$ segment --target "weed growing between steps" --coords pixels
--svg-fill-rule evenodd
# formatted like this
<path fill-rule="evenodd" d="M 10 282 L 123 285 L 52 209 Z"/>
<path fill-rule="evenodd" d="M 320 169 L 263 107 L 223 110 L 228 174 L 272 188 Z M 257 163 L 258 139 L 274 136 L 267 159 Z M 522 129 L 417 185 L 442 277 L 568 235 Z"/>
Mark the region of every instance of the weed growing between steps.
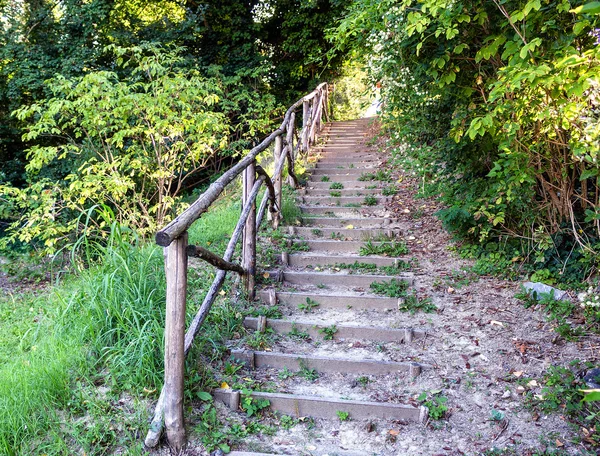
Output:
<path fill-rule="evenodd" d="M 377 294 L 383 295 L 389 297 L 401 298 L 407 296 L 407 291 L 409 287 L 409 282 L 405 280 L 401 279 L 393 279 L 383 282 L 375 282 L 371 283 L 370 288 Z"/>
<path fill-rule="evenodd" d="M 374 244 L 370 239 L 359 249 L 359 255 L 363 256 L 374 255 L 380 255 L 394 257 L 404 255 L 409 253 L 408 247 L 406 245 L 403 241 L 396 241 L 386 242 L 379 244 Z"/>
<path fill-rule="evenodd" d="M 344 188 L 344 186 L 342 183 L 338 182 L 333 182 L 329 187 L 330 190 L 340 190 Z"/>
<path fill-rule="evenodd" d="M 358 181 L 374 181 L 389 182 L 392 180 L 390 171 L 379 169 L 372 173 L 363 173 L 359 176 Z"/>

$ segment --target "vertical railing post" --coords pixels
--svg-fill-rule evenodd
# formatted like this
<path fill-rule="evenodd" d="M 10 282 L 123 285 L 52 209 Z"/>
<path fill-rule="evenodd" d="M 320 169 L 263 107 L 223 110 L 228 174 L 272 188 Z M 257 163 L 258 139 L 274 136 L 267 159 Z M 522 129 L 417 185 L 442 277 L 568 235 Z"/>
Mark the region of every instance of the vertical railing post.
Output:
<path fill-rule="evenodd" d="M 305 155 L 307 152 L 309 147 L 308 142 L 310 126 L 309 117 L 309 109 L 310 111 L 309 104 L 310 102 L 305 100 L 303 103 L 303 108 L 302 131 L 302 151 Z"/>
<path fill-rule="evenodd" d="M 291 172 L 293 173 L 295 172 L 294 168 L 296 159 L 294 146 L 293 141 L 294 141 L 295 121 L 295 112 L 292 112 L 290 118 L 287 128 L 286 139 L 290 160 Z M 288 176 L 287 183 L 295 189 L 295 183 L 293 178 L 289 174 Z"/>
<path fill-rule="evenodd" d="M 188 236 L 186 231 L 166 248 L 165 268 L 166 274 L 166 304 L 165 327 L 165 353 L 164 414 L 165 426 L 169 443 L 178 454 L 185 443 L 185 431 L 183 413 L 185 362 L 184 342 L 185 336 L 186 295 L 187 287 L 187 255 L 186 251 Z"/>
<path fill-rule="evenodd" d="M 274 230 L 278 228 L 282 215 L 281 213 L 282 199 L 282 182 L 283 166 L 280 173 L 274 176 L 273 182 L 275 193 L 275 200 L 277 207 L 277 212 L 274 214 L 272 222 Z M 282 139 L 281 135 L 277 135 L 275 139 L 274 148 L 274 159 L 276 166 L 282 158 L 282 150 L 283 148 L 282 143 Z"/>
<path fill-rule="evenodd" d="M 318 102 L 319 96 L 317 95 L 312 98 L 311 115 L 311 123 L 309 133 L 309 147 L 315 143 L 315 125 L 317 120 L 316 117 L 318 109 Z"/>
<path fill-rule="evenodd" d="M 247 219 L 243 233 L 242 258 L 242 266 L 245 271 L 243 280 L 248 299 L 253 301 L 254 297 L 256 257 L 256 205 L 253 201 L 253 206 Z M 243 195 L 242 200 L 244 205 L 248 204 L 250 194 L 256 178 L 255 161 L 244 170 L 243 179 Z"/>

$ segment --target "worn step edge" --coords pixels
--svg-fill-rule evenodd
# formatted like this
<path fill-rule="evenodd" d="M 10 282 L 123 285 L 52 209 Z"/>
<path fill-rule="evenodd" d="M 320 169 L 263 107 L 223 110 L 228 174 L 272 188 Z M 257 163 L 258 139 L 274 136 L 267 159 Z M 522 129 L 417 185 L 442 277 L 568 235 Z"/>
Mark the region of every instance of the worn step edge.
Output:
<path fill-rule="evenodd" d="M 304 368 L 309 369 L 314 369 L 320 373 L 335 373 L 365 375 L 385 375 L 402 373 L 414 378 L 420 375 L 423 370 L 431 369 L 431 365 L 414 362 L 400 362 L 373 360 L 351 360 L 340 358 L 302 354 L 292 354 L 245 350 L 232 350 L 231 354 L 233 358 L 244 363 L 248 367 L 253 369 L 266 368 L 282 369 L 286 368 L 292 371 L 298 371 Z"/>
<path fill-rule="evenodd" d="M 344 185 L 344 189 L 359 190 L 369 190 L 365 187 L 370 187 L 376 185 L 379 190 L 384 186 L 377 183 L 380 181 L 357 181 L 353 183 L 351 182 L 346 182 Z M 310 190 L 328 190 L 331 185 L 334 181 L 328 181 L 326 182 L 318 180 L 318 181 L 307 182 L 305 189 Z"/>
<path fill-rule="evenodd" d="M 427 422 L 428 410 L 425 406 L 416 407 L 408 405 L 383 403 L 365 401 L 341 400 L 289 394 L 255 392 L 250 395 L 256 399 L 269 399 L 271 409 L 278 412 L 298 418 L 305 416 L 327 419 L 339 419 L 336 411 L 343 411 L 348 412 L 350 417 L 355 420 L 375 419 L 404 420 L 423 424 Z M 222 389 L 217 389 L 212 392 L 215 399 L 225 404 L 234 410 L 238 410 L 241 400 L 244 396 L 238 391 Z"/>
<path fill-rule="evenodd" d="M 344 204 L 359 204 L 363 207 L 370 207 L 364 203 L 367 195 L 360 196 L 306 196 L 300 196 L 296 199 L 299 204 L 309 205 L 316 207 L 323 207 L 327 204 L 327 207 L 345 207 Z M 374 198 L 377 205 L 381 206 L 387 203 L 390 199 L 384 196 L 375 194 L 376 195 L 368 195 L 370 198 Z"/>
<path fill-rule="evenodd" d="M 351 339 L 401 343 L 410 343 L 415 339 L 421 339 L 426 337 L 426 331 L 409 327 L 396 329 L 367 326 L 358 326 L 340 325 L 336 324 L 337 331 L 333 336 L 333 340 L 346 339 Z M 265 327 L 273 329 L 277 334 L 287 334 L 294 330 L 308 333 L 311 338 L 316 339 L 323 339 L 323 334 L 320 330 L 327 327 L 327 325 L 275 319 L 264 319 L 260 318 L 246 317 L 243 321 L 244 327 L 255 330 L 264 329 L 260 327 L 263 322 Z"/>
<path fill-rule="evenodd" d="M 308 171 L 312 175 L 329 175 L 333 176 L 338 175 L 360 175 L 376 169 L 378 169 L 374 167 L 370 168 L 344 168 L 335 166 L 333 167 L 316 167 Z"/>
<path fill-rule="evenodd" d="M 405 280 L 409 286 L 413 286 L 415 280 L 413 276 L 405 274 L 392 276 L 386 275 L 356 274 L 321 272 L 315 272 L 269 271 L 269 277 L 276 280 L 298 285 L 307 284 L 319 285 L 317 284 L 357 287 L 368 287 L 374 282 L 386 282 L 395 279 Z"/>
<path fill-rule="evenodd" d="M 329 197 L 331 191 L 339 191 L 342 196 L 363 196 L 372 195 L 374 196 L 381 195 L 381 189 L 377 188 L 372 189 L 358 188 L 346 188 L 337 190 L 333 189 L 323 188 L 325 189 L 311 189 L 298 192 L 299 195 L 307 197 Z"/>
<path fill-rule="evenodd" d="M 380 212 L 385 209 L 381 206 L 368 206 L 352 207 L 330 206 L 318 206 L 299 205 L 297 206 L 303 214 L 327 215 L 329 213 L 336 214 L 340 213 L 359 214 L 372 214 L 376 212 Z"/>
<path fill-rule="evenodd" d="M 341 309 L 346 310 L 350 308 L 353 310 L 370 310 L 386 312 L 397 310 L 404 305 L 404 298 L 392 298 L 361 294 L 356 295 L 321 294 L 306 292 L 277 292 L 273 289 L 258 291 L 258 298 L 265 303 L 273 306 L 279 303 L 290 306 L 295 306 L 305 303 L 307 298 L 319 302 L 320 308 L 329 309 Z"/>
<path fill-rule="evenodd" d="M 398 222 L 398 220 L 396 219 L 384 217 L 370 217 L 366 218 L 348 217 L 309 217 L 305 216 L 301 218 L 303 225 L 310 226 L 315 226 L 320 225 L 323 227 L 338 227 L 342 228 L 350 224 L 351 224 L 355 227 L 371 227 L 375 228 L 376 227 L 387 226 Z"/>
<path fill-rule="evenodd" d="M 283 266 L 288 265 L 292 267 L 321 266 L 333 266 L 341 264 L 353 265 L 355 263 L 362 263 L 374 265 L 378 267 L 393 266 L 397 267 L 403 259 L 381 256 L 368 255 L 370 256 L 321 254 L 313 253 L 303 253 L 287 254 L 285 251 L 281 256 Z"/>
<path fill-rule="evenodd" d="M 311 174 L 308 180 L 308 184 L 309 186 L 314 183 L 319 182 L 335 182 L 333 181 L 342 182 L 346 182 L 350 183 L 351 182 L 358 186 L 362 183 L 367 183 L 364 185 L 371 185 L 372 181 L 362 181 L 357 178 L 361 176 L 351 175 L 344 175 L 338 174 L 332 175 L 332 177 L 329 181 L 325 181 L 321 180 L 323 176 L 330 176 L 325 174 L 323 175 L 317 175 Z"/>
<path fill-rule="evenodd" d="M 391 238 L 398 238 L 403 234 L 399 229 L 369 228 L 325 228 L 297 227 L 290 225 L 287 229 L 288 234 L 292 236 L 301 236 L 299 237 L 313 236 L 312 240 L 320 240 L 324 241 L 331 237 L 331 235 L 338 235 L 349 238 L 364 240 L 368 240 L 375 237 L 384 236 Z"/>
<path fill-rule="evenodd" d="M 343 240 L 314 240 L 311 239 L 307 240 L 291 240 L 292 244 L 298 244 L 307 245 L 311 252 L 321 252 L 344 253 L 359 253 L 361 247 L 364 247 L 367 241 Z M 385 244 L 385 242 L 379 242 L 375 241 L 370 243 L 374 246 Z"/>

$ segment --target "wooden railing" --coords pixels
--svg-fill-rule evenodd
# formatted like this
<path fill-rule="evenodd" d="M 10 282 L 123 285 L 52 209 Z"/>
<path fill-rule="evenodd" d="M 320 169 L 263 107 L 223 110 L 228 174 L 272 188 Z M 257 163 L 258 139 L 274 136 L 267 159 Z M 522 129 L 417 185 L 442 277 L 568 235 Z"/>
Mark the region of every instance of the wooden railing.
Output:
<path fill-rule="evenodd" d="M 148 447 L 155 447 L 164 428 L 170 445 L 178 452 L 185 443 L 185 434 L 183 412 L 184 380 L 184 360 L 222 285 L 229 270 L 242 275 L 245 291 L 250 299 L 254 298 L 256 255 L 256 236 L 268 204 L 270 221 L 276 229 L 281 219 L 282 177 L 286 163 L 291 185 L 297 186 L 294 164 L 299 154 L 306 154 L 321 130 L 323 116 L 328 120 L 328 83 L 323 83 L 312 92 L 295 103 L 288 109 L 280 126 L 216 181 L 187 209 L 156 234 L 156 243 L 165 248 L 166 296 L 165 340 L 165 380 L 145 442 Z M 206 212 L 228 185 L 241 173 L 243 177 L 242 198 L 243 210 L 222 258 L 199 246 L 189 246 L 187 229 Z M 188 256 L 199 257 L 217 268 L 218 272 L 202 304 L 186 332 L 185 326 Z M 273 144 L 275 169 L 271 178 L 256 162 L 256 156 Z M 232 262 L 235 248 L 241 236 L 242 246 L 241 264 Z M 302 106 L 302 128 L 298 136 L 296 129 L 296 113 Z M 257 212 L 256 200 L 263 183 L 267 187 Z"/>

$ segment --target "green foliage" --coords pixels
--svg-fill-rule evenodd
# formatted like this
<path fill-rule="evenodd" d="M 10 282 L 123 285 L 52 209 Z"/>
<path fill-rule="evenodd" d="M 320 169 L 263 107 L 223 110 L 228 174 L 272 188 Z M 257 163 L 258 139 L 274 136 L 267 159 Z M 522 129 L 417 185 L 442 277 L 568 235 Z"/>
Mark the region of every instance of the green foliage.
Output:
<path fill-rule="evenodd" d="M 335 335 L 336 334 L 338 330 L 335 324 L 330 326 L 324 327 L 320 329 L 319 328 L 319 333 L 322 334 L 324 340 L 333 340 Z"/>
<path fill-rule="evenodd" d="M 263 399 L 253 398 L 250 394 L 252 393 L 245 390 L 244 396 L 241 402 L 240 407 L 246 412 L 248 417 L 257 416 L 270 406 L 270 401 L 267 399 Z"/>
<path fill-rule="evenodd" d="M 312 382 L 316 381 L 319 377 L 319 373 L 315 369 L 311 368 L 308 367 L 305 361 L 301 360 L 299 360 L 299 367 L 298 376 Z"/>
<path fill-rule="evenodd" d="M 377 205 L 378 201 L 378 200 L 376 197 L 372 196 L 366 196 L 363 201 L 363 205 L 369 206 L 373 206 Z"/>
<path fill-rule="evenodd" d="M 341 192 L 337 191 L 330 191 L 330 196 L 333 197 L 341 197 Z"/>
<path fill-rule="evenodd" d="M 336 415 L 337 415 L 340 421 L 345 422 L 343 421 L 348 421 L 350 420 L 350 416 L 349 412 L 343 411 L 336 411 Z"/>
<path fill-rule="evenodd" d="M 382 282 L 376 282 L 371 283 L 370 287 L 375 293 L 383 295 L 390 297 L 396 297 L 398 298 L 406 296 L 409 285 L 408 281 L 401 279 L 395 279 L 395 278 L 388 281 Z"/>
<path fill-rule="evenodd" d="M 517 1 L 489 4 L 474 2 L 452 4 L 442 1 L 387 0 L 380 2 L 356 0 L 349 7 L 348 14 L 329 33 L 338 49 L 351 50 L 365 62 L 371 83 L 382 82 L 384 128 L 390 133 L 394 163 L 410 169 L 422 180 L 422 193 L 440 196 L 446 208 L 438 214 L 446 226 L 460 238 L 482 245 L 496 243 L 518 253 L 509 257 L 509 266 L 526 261 L 551 272 L 560 279 L 583 280 L 598 264 L 600 225 L 598 221 L 599 150 L 600 50 L 597 40 L 600 16 L 584 2 Z"/>
<path fill-rule="evenodd" d="M 376 244 L 369 240 L 364 245 L 359 248 L 359 255 L 363 256 L 372 255 L 379 255 L 395 257 L 409 253 L 408 252 L 408 248 L 404 242 L 395 240 L 390 242 L 384 242 Z"/>
<path fill-rule="evenodd" d="M 428 297 L 422 298 L 418 297 L 415 293 L 407 293 L 404 298 L 403 302 L 399 304 L 398 309 L 401 311 L 408 312 L 412 314 L 421 311 L 425 313 L 432 313 L 437 311 L 437 307 L 433 304 L 432 299 Z"/>
<path fill-rule="evenodd" d="M 330 186 L 329 188 L 332 190 L 340 190 L 344 188 L 344 186 L 342 183 L 338 182 L 333 182 Z"/>
<path fill-rule="evenodd" d="M 298 309 L 306 313 L 310 312 L 320 305 L 318 302 L 307 297 L 306 302 L 298 304 Z"/>
<path fill-rule="evenodd" d="M 362 181 L 380 181 L 387 182 L 391 181 L 391 177 L 389 171 L 379 169 L 372 173 L 362 173 L 357 180 Z"/>
<path fill-rule="evenodd" d="M 322 181 L 320 182 L 329 182 L 330 180 L 329 176 L 323 175 L 325 176 L 322 176 L 320 180 Z"/>
<path fill-rule="evenodd" d="M 423 392 L 418 396 L 417 400 L 425 405 L 429 410 L 429 416 L 428 414 L 430 420 L 440 420 L 444 418 L 446 413 L 448 410 L 447 402 L 448 398 L 445 396 L 443 396 L 441 391 L 433 391 L 429 392 Z"/>

